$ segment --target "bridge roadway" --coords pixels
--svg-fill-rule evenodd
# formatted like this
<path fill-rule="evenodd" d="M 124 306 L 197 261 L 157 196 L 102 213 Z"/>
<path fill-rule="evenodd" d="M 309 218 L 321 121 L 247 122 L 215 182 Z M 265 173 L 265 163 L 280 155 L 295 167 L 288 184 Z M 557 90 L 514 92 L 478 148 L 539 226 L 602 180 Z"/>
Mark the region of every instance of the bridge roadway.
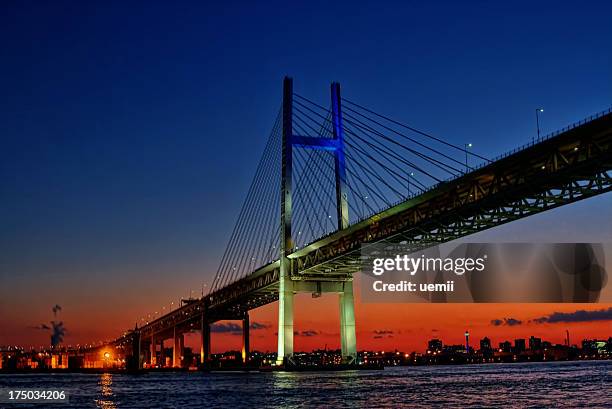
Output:
<path fill-rule="evenodd" d="M 496 226 L 610 191 L 612 187 L 612 114 L 608 111 L 582 121 L 536 143 L 520 148 L 457 178 L 440 183 L 425 191 L 349 227 L 335 232 L 289 254 L 291 278 L 300 290 L 316 292 L 334 283 L 352 280 L 352 275 L 360 270 L 359 251 L 362 244 L 388 240 L 398 242 L 446 242 Z M 210 345 L 210 324 L 220 320 L 246 319 L 245 325 L 248 329 L 248 311 L 278 300 L 280 264 L 278 260 L 254 271 L 248 276 L 166 314 L 139 328 L 139 348 L 154 338 L 171 338 L 188 331 L 202 331 L 203 344 Z M 134 331 L 130 331 L 113 342 L 117 345 L 126 345 L 133 341 Z M 209 354 L 204 345 L 201 352 L 203 360 Z M 248 349 L 248 330 L 245 341 Z"/>

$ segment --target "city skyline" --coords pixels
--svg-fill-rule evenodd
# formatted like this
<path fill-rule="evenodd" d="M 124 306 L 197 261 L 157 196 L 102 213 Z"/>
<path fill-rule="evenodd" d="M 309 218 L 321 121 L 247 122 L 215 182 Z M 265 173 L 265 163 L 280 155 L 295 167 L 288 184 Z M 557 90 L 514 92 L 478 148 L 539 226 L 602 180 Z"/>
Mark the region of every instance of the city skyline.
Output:
<path fill-rule="evenodd" d="M 514 335 L 514 337 L 499 335 L 497 339 L 486 334 L 469 340 L 473 335 L 468 327 L 463 335 L 465 340 L 463 344 L 455 342 L 447 342 L 433 330 L 422 350 L 415 349 L 410 353 L 429 353 L 435 350 L 441 350 L 445 347 L 462 347 L 466 350 L 480 351 L 484 349 L 501 350 L 506 344 L 509 349 L 534 350 L 541 349 L 545 345 L 573 347 L 579 347 L 588 342 L 610 342 L 612 335 L 605 339 L 599 339 L 595 336 L 578 339 L 572 339 L 569 329 L 565 329 L 562 342 L 554 342 L 531 334 L 527 335 L 523 332 Z M 106 345 L 110 340 L 101 340 L 91 343 L 69 344 L 61 342 L 53 344 L 53 334 L 51 334 L 52 344 L 35 346 L 15 345 L 0 345 L 0 349 L 9 349 L 29 351 L 47 351 L 84 348 L 94 348 Z M 212 325 L 212 333 L 227 333 L 233 336 L 242 336 L 242 329 L 239 325 L 222 321 Z M 555 320 L 562 316 L 566 321 L 559 321 L 566 325 L 577 316 L 588 314 L 587 310 L 580 310 L 573 313 L 563 313 L 557 312 L 546 318 Z M 594 321 L 607 321 L 612 313 L 612 308 L 591 311 Z M 521 325 L 522 321 L 512 318 L 504 318 L 500 323 L 494 322 L 490 323 L 495 327 L 506 325 L 512 326 Z M 372 332 L 376 338 L 382 338 L 386 335 L 392 335 L 395 331 L 387 330 L 376 330 Z M 310 351 L 304 350 L 295 352 L 301 353 L 324 350 L 337 351 L 341 350 L 336 346 L 328 347 L 326 343 L 324 348 L 314 348 Z M 316 330 L 295 331 L 295 336 L 316 336 Z M 251 331 L 266 328 L 267 325 L 257 322 L 253 322 L 250 327 Z M 220 354 L 239 351 L 239 349 L 228 350 L 224 347 L 214 354 Z M 252 353 L 271 353 L 271 350 L 253 350 Z M 358 352 L 371 351 L 376 351 L 376 349 L 361 348 Z M 534 341 L 538 343 L 538 348 L 531 345 Z M 389 350 L 397 352 L 398 348 L 393 348 Z M 457 340 L 458 334 L 452 339 Z"/>
<path fill-rule="evenodd" d="M 608 360 L 612 354 L 612 336 L 606 339 L 588 338 L 572 343 L 568 331 L 564 343 L 554 343 L 549 340 L 533 336 L 518 338 L 496 342 L 487 336 L 469 342 L 470 332 L 465 330 L 466 344 L 451 344 L 440 338 L 429 339 L 423 349 L 412 351 L 397 348 L 389 350 L 363 349 L 357 351 L 357 364 L 367 366 L 371 369 L 381 369 L 386 366 L 409 365 L 446 365 L 590 360 Z M 118 370 L 125 369 L 130 359 L 129 350 L 103 344 L 101 345 L 59 346 L 51 348 L 29 349 L 12 346 L 0 346 L 0 370 L 8 371 L 37 370 L 71 370 L 75 371 Z M 207 364 L 211 368 L 221 369 L 267 367 L 276 360 L 277 352 L 253 350 L 247 356 L 241 350 L 225 350 L 221 352 L 212 353 Z M 177 358 L 172 346 L 162 345 L 154 363 L 147 361 L 144 365 L 144 369 L 164 368 L 196 370 L 201 360 L 197 348 L 181 347 L 181 356 Z M 340 348 L 329 348 L 309 351 L 295 351 L 294 357 L 300 364 L 313 368 L 318 366 L 337 365 L 342 362 L 342 352 Z M 180 363 L 176 363 L 174 359 L 180 359 Z"/>

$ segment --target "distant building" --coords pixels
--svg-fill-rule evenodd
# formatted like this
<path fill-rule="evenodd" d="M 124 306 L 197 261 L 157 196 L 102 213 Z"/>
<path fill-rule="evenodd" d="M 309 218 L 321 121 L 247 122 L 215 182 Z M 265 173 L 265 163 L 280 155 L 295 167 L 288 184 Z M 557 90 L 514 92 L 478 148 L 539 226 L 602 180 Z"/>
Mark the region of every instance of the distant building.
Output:
<path fill-rule="evenodd" d="M 603 340 L 591 339 L 593 340 L 582 340 L 582 348 L 585 353 L 603 353 L 607 351 L 608 343 L 610 340 L 607 341 Z"/>
<path fill-rule="evenodd" d="M 456 345 L 448 345 L 444 346 L 443 351 L 446 354 L 456 354 L 468 352 L 465 348 L 465 345 L 458 344 Z"/>
<path fill-rule="evenodd" d="M 432 340 L 428 341 L 428 351 L 434 352 L 438 352 L 442 351 L 443 347 L 443 344 L 441 340 L 439 339 L 430 339 Z"/>
<path fill-rule="evenodd" d="M 483 359 L 490 359 L 493 355 L 493 350 L 490 339 L 488 337 L 484 337 L 484 338 L 480 340 L 480 351 L 479 351 Z"/>
<path fill-rule="evenodd" d="M 506 341 L 499 343 L 499 348 L 500 352 L 504 352 L 508 353 L 511 352 L 512 348 L 511 342 L 509 341 Z"/>
<path fill-rule="evenodd" d="M 525 339 L 515 339 L 514 346 L 514 352 L 519 353 L 521 353 L 525 351 L 526 350 L 526 346 Z"/>
<path fill-rule="evenodd" d="M 542 350 L 542 342 L 541 338 L 537 338 L 533 336 L 531 336 L 529 340 L 529 349 L 532 351 L 538 351 Z"/>
<path fill-rule="evenodd" d="M 595 352 L 597 348 L 596 342 L 598 341 L 596 340 L 586 340 L 586 339 L 582 341 L 582 350 L 588 353 L 591 352 Z"/>
<path fill-rule="evenodd" d="M 480 340 L 480 350 L 483 352 L 488 352 L 492 350 L 491 343 L 490 339 L 488 337 L 484 337 L 484 338 Z"/>

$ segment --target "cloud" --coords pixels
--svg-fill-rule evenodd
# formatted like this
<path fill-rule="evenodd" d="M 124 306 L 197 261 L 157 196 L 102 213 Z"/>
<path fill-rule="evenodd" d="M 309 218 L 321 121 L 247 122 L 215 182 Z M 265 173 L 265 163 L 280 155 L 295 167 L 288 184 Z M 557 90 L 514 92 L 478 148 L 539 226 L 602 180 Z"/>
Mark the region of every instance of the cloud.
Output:
<path fill-rule="evenodd" d="M 394 331 L 385 329 L 380 329 L 382 330 L 374 330 L 373 332 L 374 336 L 373 337 L 374 339 L 389 338 L 393 338 L 394 336 Z"/>
<path fill-rule="evenodd" d="M 319 334 L 321 333 L 315 330 L 304 330 L 302 331 L 295 331 L 294 334 L 296 336 L 300 336 L 311 337 Z"/>
<path fill-rule="evenodd" d="M 390 335 L 394 334 L 394 331 L 390 330 L 382 329 L 384 330 L 374 330 L 373 333 L 377 335 Z"/>
<path fill-rule="evenodd" d="M 242 327 L 239 325 L 235 323 L 218 323 L 211 325 L 211 332 L 216 333 L 222 333 L 241 334 L 242 332 Z"/>
<path fill-rule="evenodd" d="M 211 332 L 216 333 L 223 333 L 235 335 L 242 335 L 242 325 L 235 323 L 217 323 L 211 325 Z M 252 330 L 258 330 L 270 328 L 270 325 L 258 322 L 252 322 L 249 328 Z"/>
<path fill-rule="evenodd" d="M 513 318 L 504 318 L 502 319 L 495 319 L 491 320 L 491 324 L 495 326 L 503 326 L 501 325 L 512 326 L 520 325 L 524 322 L 523 321 Z"/>
<path fill-rule="evenodd" d="M 584 322 L 603 321 L 612 320 L 612 306 L 610 308 L 592 311 L 582 310 L 578 310 L 574 312 L 564 313 L 566 312 L 555 312 L 546 316 L 545 316 L 531 320 L 536 324 L 550 323 L 565 323 Z"/>
<path fill-rule="evenodd" d="M 253 330 L 257 330 L 270 328 L 270 325 L 262 323 L 256 322 L 252 322 L 250 326 L 250 329 Z"/>

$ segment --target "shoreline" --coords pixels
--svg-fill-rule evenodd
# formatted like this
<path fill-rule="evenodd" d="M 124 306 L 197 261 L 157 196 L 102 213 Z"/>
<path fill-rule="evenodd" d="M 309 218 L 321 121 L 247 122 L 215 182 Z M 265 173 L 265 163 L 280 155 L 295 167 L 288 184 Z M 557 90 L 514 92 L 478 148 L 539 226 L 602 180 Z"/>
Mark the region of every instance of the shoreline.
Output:
<path fill-rule="evenodd" d="M 137 370 L 129 370 L 118 368 L 86 368 L 66 369 L 62 368 L 48 369 L 0 369 L 0 375 L 21 374 L 115 374 L 142 375 L 152 373 L 254 373 L 281 372 L 338 372 L 351 371 L 380 370 L 404 367 L 449 367 L 501 365 L 551 363 L 612 362 L 612 358 L 596 359 L 559 360 L 551 361 L 525 361 L 503 362 L 451 363 L 412 365 L 399 365 L 377 366 L 373 365 L 345 366 L 342 365 L 322 367 L 318 366 L 306 366 L 289 368 L 277 367 L 251 367 L 245 368 L 235 367 L 206 369 L 184 368 L 152 368 Z"/>

